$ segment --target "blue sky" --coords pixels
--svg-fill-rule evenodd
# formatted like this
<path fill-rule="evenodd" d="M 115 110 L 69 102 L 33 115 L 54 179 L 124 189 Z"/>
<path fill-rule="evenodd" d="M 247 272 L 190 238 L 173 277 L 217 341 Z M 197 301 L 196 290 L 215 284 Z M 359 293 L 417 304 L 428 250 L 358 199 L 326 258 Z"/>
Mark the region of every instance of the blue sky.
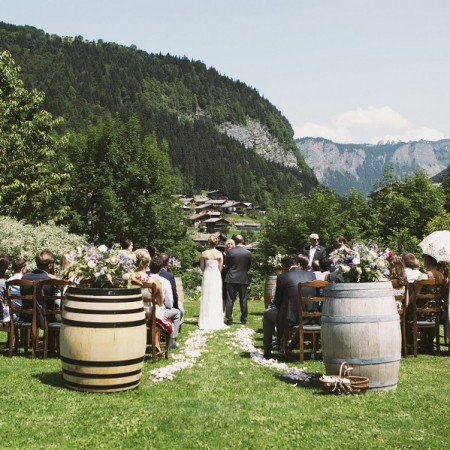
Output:
<path fill-rule="evenodd" d="M 294 129 L 296 137 L 321 136 L 338 142 L 375 143 L 381 140 L 436 140 L 450 137 L 450 0 L 381 0 L 373 1 L 349 0 L 98 0 L 0 0 L 0 20 L 7 23 L 33 26 L 52 34 L 64 36 L 82 36 L 90 41 L 101 39 L 129 46 L 134 45 L 145 51 L 188 57 L 214 67 L 222 74 L 255 88 L 285 115 Z"/>

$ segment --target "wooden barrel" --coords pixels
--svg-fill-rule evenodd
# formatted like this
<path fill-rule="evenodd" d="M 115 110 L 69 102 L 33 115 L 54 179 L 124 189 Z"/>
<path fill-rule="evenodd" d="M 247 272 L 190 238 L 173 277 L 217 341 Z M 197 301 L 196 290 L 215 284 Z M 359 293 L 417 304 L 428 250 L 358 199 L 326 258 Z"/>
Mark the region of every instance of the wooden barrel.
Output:
<path fill-rule="evenodd" d="M 178 301 L 182 303 L 180 304 L 184 304 L 185 299 L 184 296 L 184 291 L 182 279 L 181 277 L 175 277 L 176 288 L 178 296 Z"/>
<path fill-rule="evenodd" d="M 375 282 L 371 283 L 341 283 L 329 284 L 325 289 L 325 299 L 323 304 L 321 333 L 323 358 L 327 375 L 339 374 L 341 362 L 347 361 L 354 369 L 351 375 L 369 377 L 369 389 L 383 391 L 396 389 L 401 356 L 401 339 L 400 320 L 395 304 L 393 288 L 390 282 Z"/>
<path fill-rule="evenodd" d="M 277 276 L 275 275 L 268 275 L 266 278 L 265 284 L 264 295 L 264 299 L 265 307 L 267 307 L 271 300 L 273 296 L 274 289 L 276 285 Z"/>
<path fill-rule="evenodd" d="M 63 305 L 60 338 L 60 355 L 62 364 L 64 383 L 69 388 L 81 391 L 94 392 L 116 392 L 136 388 L 140 383 L 146 348 L 146 327 L 141 288 L 87 288 L 69 287 Z"/>

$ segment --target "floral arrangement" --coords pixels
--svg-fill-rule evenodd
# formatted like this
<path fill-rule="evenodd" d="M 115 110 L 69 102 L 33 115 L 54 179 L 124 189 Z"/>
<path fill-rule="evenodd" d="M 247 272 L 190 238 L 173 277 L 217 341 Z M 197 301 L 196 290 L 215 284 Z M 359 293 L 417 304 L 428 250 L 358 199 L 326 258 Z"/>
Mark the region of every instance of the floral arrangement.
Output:
<path fill-rule="evenodd" d="M 366 245 L 354 244 L 353 247 L 347 250 L 334 252 L 329 256 L 334 266 L 336 275 L 335 282 L 348 282 L 352 283 L 359 282 L 370 282 L 383 280 L 387 271 L 389 266 L 385 252 L 379 252 L 376 245 Z"/>
<path fill-rule="evenodd" d="M 168 263 L 168 267 L 171 273 L 175 275 L 179 274 L 179 273 L 181 269 L 181 261 L 179 261 L 176 257 L 172 256 L 169 259 Z"/>
<path fill-rule="evenodd" d="M 269 269 L 273 270 L 274 271 L 282 270 L 282 267 L 281 260 L 283 256 L 284 255 L 278 254 L 274 255 L 276 256 L 272 256 L 268 258 L 266 262 Z"/>
<path fill-rule="evenodd" d="M 63 278 L 73 278 L 77 284 L 93 287 L 129 287 L 131 284 L 131 278 L 135 268 L 135 258 L 133 253 L 128 252 L 121 250 L 120 246 L 116 244 L 110 249 L 105 245 L 80 247 L 66 255 L 71 262 L 70 266 L 61 274 Z"/>

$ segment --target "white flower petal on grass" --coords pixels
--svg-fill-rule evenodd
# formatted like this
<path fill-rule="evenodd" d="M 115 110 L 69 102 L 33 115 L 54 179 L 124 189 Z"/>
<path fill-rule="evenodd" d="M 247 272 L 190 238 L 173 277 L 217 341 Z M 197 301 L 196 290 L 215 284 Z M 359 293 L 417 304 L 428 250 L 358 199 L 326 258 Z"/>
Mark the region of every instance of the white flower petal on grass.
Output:
<path fill-rule="evenodd" d="M 282 377 L 297 381 L 308 382 L 315 378 L 314 374 L 305 373 L 304 368 L 290 367 L 286 364 L 272 359 L 266 360 L 261 351 L 255 348 L 253 343 L 252 336 L 254 334 L 254 330 L 245 327 L 241 327 L 235 331 L 228 333 L 229 339 L 229 343 L 233 346 L 239 348 L 244 352 L 249 354 L 252 362 L 253 362 L 263 367 L 283 371 Z"/>
<path fill-rule="evenodd" d="M 164 367 L 155 369 L 150 371 L 150 380 L 156 382 L 167 380 L 173 380 L 175 372 L 193 367 L 197 360 L 205 350 L 209 333 L 202 330 L 197 330 L 190 333 L 179 353 L 171 356 L 176 361 Z"/>

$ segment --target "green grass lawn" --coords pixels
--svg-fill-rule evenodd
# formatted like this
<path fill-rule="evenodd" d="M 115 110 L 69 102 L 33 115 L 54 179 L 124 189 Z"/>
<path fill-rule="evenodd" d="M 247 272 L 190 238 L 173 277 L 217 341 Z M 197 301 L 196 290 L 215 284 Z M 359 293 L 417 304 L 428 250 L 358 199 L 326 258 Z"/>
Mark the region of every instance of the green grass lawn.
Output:
<path fill-rule="evenodd" d="M 231 345 L 229 330 L 209 335 L 206 350 L 193 367 L 177 372 L 173 381 L 149 382 L 149 370 L 172 363 L 161 358 L 155 366 L 147 360 L 141 385 L 138 389 L 114 394 L 89 394 L 69 390 L 63 386 L 60 361 L 55 358 L 32 360 L 24 355 L 9 359 L 3 346 L 6 334 L 1 332 L 0 367 L 2 378 L 1 444 L 3 448 L 101 448 L 207 449 L 336 448 L 448 448 L 450 440 L 448 422 L 450 411 L 450 358 L 445 347 L 441 357 L 424 355 L 402 359 L 397 392 L 381 394 L 370 393 L 359 396 L 325 396 L 316 384 L 302 385 L 287 381 L 280 376 L 282 372 L 253 363 L 249 356 Z M 183 353 L 183 342 L 197 327 L 198 302 L 186 302 L 187 319 L 179 339 L 181 346 L 172 355 Z M 254 335 L 254 345 L 259 348 L 262 344 L 261 325 L 262 302 L 252 301 L 250 305 L 249 327 L 257 331 Z M 305 370 L 312 373 L 324 373 L 322 361 L 306 361 Z M 293 357 L 288 363 L 292 368 L 300 365 Z M 231 333 L 242 326 L 237 324 L 230 327 Z"/>

